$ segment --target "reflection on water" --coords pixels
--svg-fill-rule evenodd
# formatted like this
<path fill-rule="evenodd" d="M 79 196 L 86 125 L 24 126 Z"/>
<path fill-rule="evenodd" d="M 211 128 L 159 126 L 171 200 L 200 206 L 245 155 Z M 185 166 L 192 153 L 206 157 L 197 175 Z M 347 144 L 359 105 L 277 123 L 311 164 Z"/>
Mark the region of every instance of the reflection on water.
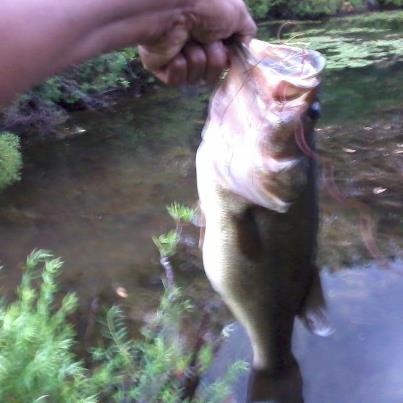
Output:
<path fill-rule="evenodd" d="M 30 146 L 24 153 L 25 164 L 22 181 L 0 196 L 0 243 L 2 271 L 2 294 L 13 288 L 20 276 L 20 266 L 32 248 L 48 248 L 65 260 L 64 287 L 77 290 L 84 299 L 103 292 L 113 294 L 113 288 L 122 285 L 127 289 L 132 317 L 138 319 L 156 304 L 161 289 L 158 256 L 150 236 L 164 232 L 170 225 L 164 206 L 175 200 L 191 204 L 196 198 L 194 163 L 195 146 L 198 141 L 205 103 L 198 97 L 189 98 L 174 90 L 161 90 L 137 100 L 125 99 L 110 112 L 77 113 L 71 125 L 84 128 L 87 132 L 78 138 L 50 144 Z M 369 205 L 375 226 L 372 231 L 377 245 L 388 259 L 398 259 L 403 250 L 402 178 L 403 164 L 403 65 L 392 54 L 375 64 L 361 68 L 328 71 L 321 98 L 323 115 L 316 135 L 321 152 L 332 159 L 335 169 L 335 181 L 343 193 Z M 402 294 L 401 279 L 388 272 L 370 269 L 347 274 L 325 275 L 334 320 L 338 331 L 330 341 L 311 339 L 299 331 L 298 353 L 306 383 L 308 402 L 395 402 L 403 400 L 397 376 L 403 369 L 393 367 L 403 354 L 397 331 L 403 323 L 398 301 Z M 363 244 L 356 212 L 332 199 L 322 190 L 319 265 L 335 270 L 371 261 L 371 256 Z M 190 288 L 196 284 L 206 292 L 210 287 L 199 270 L 186 283 Z M 339 391 L 338 398 L 331 397 L 332 382 Z M 377 387 L 383 378 L 383 394 L 376 394 Z M 348 393 L 355 388 L 355 401 Z M 394 393 L 400 393 L 401 400 L 394 400 Z M 361 384 L 356 383 L 358 373 Z"/>

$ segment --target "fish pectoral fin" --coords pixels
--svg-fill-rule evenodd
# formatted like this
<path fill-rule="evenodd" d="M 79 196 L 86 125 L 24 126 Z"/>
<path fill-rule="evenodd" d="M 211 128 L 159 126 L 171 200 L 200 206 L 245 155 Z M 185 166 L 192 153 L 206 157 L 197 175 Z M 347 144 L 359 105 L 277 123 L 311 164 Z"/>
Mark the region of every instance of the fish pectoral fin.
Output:
<path fill-rule="evenodd" d="M 198 244 L 200 250 L 203 248 L 205 233 L 205 229 L 206 223 L 205 216 L 201 207 L 201 205 L 200 201 L 193 207 L 194 213 L 194 215 L 191 223 L 200 229 L 199 234 L 199 240 Z"/>
<path fill-rule="evenodd" d="M 200 227 L 199 235 L 199 239 L 198 246 L 201 251 L 203 248 L 205 236 L 205 227 Z"/>
<path fill-rule="evenodd" d="M 198 202 L 193 204 L 192 207 L 192 208 L 194 212 L 193 217 L 191 221 L 194 226 L 201 228 L 205 227 L 205 217 L 201 207 L 200 201 Z"/>
<path fill-rule="evenodd" d="M 326 307 L 315 306 L 317 307 L 307 308 L 300 317 L 306 328 L 311 332 L 316 335 L 323 337 L 327 337 L 333 334 L 335 330 L 331 325 L 327 314 Z"/>
<path fill-rule="evenodd" d="M 309 331 L 314 334 L 323 337 L 327 337 L 333 334 L 335 330 L 332 326 L 328 317 L 326 303 L 323 294 L 323 292 L 319 275 L 317 271 L 315 271 L 314 279 L 310 289 L 305 299 L 304 304 L 299 315 L 302 322 Z"/>

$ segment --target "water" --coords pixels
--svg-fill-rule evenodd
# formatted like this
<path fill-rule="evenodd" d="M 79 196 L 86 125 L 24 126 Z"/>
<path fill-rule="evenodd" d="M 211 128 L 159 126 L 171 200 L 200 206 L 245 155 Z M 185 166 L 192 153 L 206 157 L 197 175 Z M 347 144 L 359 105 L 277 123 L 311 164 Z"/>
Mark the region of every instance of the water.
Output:
<path fill-rule="evenodd" d="M 328 75 L 323 91 L 323 116 L 317 132 L 318 146 L 326 156 L 330 156 L 335 168 L 335 181 L 344 194 L 362 202 L 369 207 L 369 213 L 373 222 L 372 232 L 377 246 L 387 258 L 401 257 L 403 232 L 402 211 L 402 190 L 401 183 L 403 168 L 403 96 L 396 93 L 399 86 L 398 81 L 403 79 L 403 63 L 397 63 L 387 67 L 372 66 L 361 69 L 347 70 Z M 362 247 L 362 234 L 358 228 L 358 212 L 339 203 L 323 191 L 321 195 L 322 199 L 322 224 L 320 260 L 321 265 L 336 267 L 340 265 L 347 266 L 354 262 L 359 263 L 368 260 L 368 253 Z"/>
<path fill-rule="evenodd" d="M 125 99 L 113 111 L 75 114 L 71 126 L 83 128 L 87 131 L 79 137 L 48 144 L 37 144 L 24 150 L 24 166 L 22 181 L 3 193 L 0 200 L 1 234 L 0 246 L 1 254 L 3 294 L 13 288 L 21 276 L 20 269 L 28 253 L 34 248 L 47 248 L 65 261 L 63 288 L 77 291 L 85 302 L 101 294 L 113 300 L 116 288 L 123 285 L 129 293 L 128 303 L 135 311 L 132 315 L 138 320 L 149 309 L 154 308 L 160 295 L 162 287 L 160 279 L 162 273 L 159 263 L 159 255 L 150 237 L 166 231 L 172 225 L 164 207 L 175 200 L 190 204 L 196 201 L 194 158 L 195 143 L 198 139 L 205 103 L 199 100 L 192 103 L 176 91 L 168 90 L 150 94 L 139 100 Z M 200 277 L 204 277 L 200 269 Z"/>
<path fill-rule="evenodd" d="M 297 320 L 293 340 L 293 349 L 300 366 L 304 385 L 304 398 L 306 403 L 381 403 L 400 403 L 403 399 L 403 387 L 401 379 L 403 368 L 403 345 L 401 337 L 401 331 L 403 324 L 403 311 L 401 307 L 403 288 L 403 261 L 397 261 L 392 267 L 394 271 L 380 271 L 376 265 L 358 266 L 351 270 L 342 270 L 335 274 L 323 273 L 322 280 L 329 306 L 329 316 L 335 331 L 331 337 L 323 338 L 312 335 Z M 224 374 L 234 360 L 251 360 L 252 352 L 245 332 L 239 325 L 235 325 L 223 345 L 214 364 L 204 379 L 204 383 L 208 384 Z M 237 382 L 234 388 L 234 395 L 239 403 L 245 401 L 248 380 L 246 372 Z"/>
<path fill-rule="evenodd" d="M 151 240 L 152 235 L 160 234 L 173 226 L 164 207 L 175 200 L 192 205 L 196 200 L 194 156 L 205 114 L 205 95 L 191 95 L 172 89 L 160 89 L 139 99 L 124 99 L 110 111 L 76 113 L 65 130 L 67 134 L 78 127 L 86 130 L 83 134 L 52 143 L 31 145 L 24 150 L 24 166 L 22 181 L 0 195 L 0 236 L 2 294 L 9 295 L 18 282 L 26 255 L 34 248 L 50 249 L 64 260 L 63 290 L 77 290 L 84 304 L 100 294 L 112 302 L 118 299 L 116 288 L 123 285 L 129 294 L 125 303 L 131 319 L 140 322 L 156 305 L 161 293 L 161 272 L 158 253 Z M 398 45 L 402 27 L 394 21 L 385 27 L 374 24 L 378 32 L 364 33 L 358 29 L 343 32 L 347 49 L 360 43 L 363 52 L 353 65 L 340 67 L 340 54 L 326 42 L 318 43 L 324 31 L 311 35 L 312 41 L 328 53 L 330 62 L 321 95 L 323 113 L 317 132 L 318 148 L 333 161 L 336 182 L 342 192 L 368 205 L 373 224 L 371 231 L 376 246 L 393 267 L 401 266 L 403 246 L 402 182 L 403 160 L 403 65 Z M 321 183 L 321 221 L 319 263 L 330 272 L 361 267 L 372 261 L 372 256 L 364 245 L 357 211 L 337 202 L 326 193 Z M 400 314 L 401 291 L 388 296 L 388 289 L 378 287 L 380 281 L 389 281 L 390 272 L 373 266 L 361 279 L 368 289 L 360 303 L 368 302 L 360 320 L 371 320 L 371 306 L 381 310 L 388 297 L 387 310 L 382 310 L 383 320 L 392 323 L 390 318 Z M 348 335 L 358 333 L 350 327 L 341 326 L 339 343 L 330 342 L 320 355 L 332 350 L 336 360 L 355 350 L 358 360 L 376 350 L 379 358 L 388 361 L 392 353 L 389 347 L 383 350 L 382 340 L 390 333 L 386 325 L 371 322 L 371 341 L 361 342 L 362 350 L 347 343 Z M 212 294 L 201 268 L 190 264 L 178 271 L 181 283 L 198 298 L 209 298 Z M 315 342 L 301 338 L 300 355 L 305 376 L 312 380 L 310 390 L 323 386 L 326 394 L 332 386 L 315 380 L 315 374 L 332 365 L 318 360 L 305 360 Z M 325 282 L 330 295 L 343 289 L 336 275 Z M 362 291 L 352 287 L 350 295 L 339 304 L 331 301 L 337 309 L 343 309 Z M 392 371 L 385 366 L 372 367 L 365 361 L 362 368 L 369 365 L 380 376 Z M 350 321 L 349 314 L 343 315 L 334 314 L 338 322 Z M 333 402 L 346 401 L 340 393 L 340 399 L 307 400 Z M 363 51 L 370 42 L 374 52 L 369 56 Z M 341 373 L 348 362 L 347 357 L 338 368 Z M 348 25 L 363 27 L 363 20 Z M 389 48 L 382 41 L 389 34 Z M 349 379 L 357 374 L 347 370 Z M 347 55 L 344 60 L 354 60 Z"/>

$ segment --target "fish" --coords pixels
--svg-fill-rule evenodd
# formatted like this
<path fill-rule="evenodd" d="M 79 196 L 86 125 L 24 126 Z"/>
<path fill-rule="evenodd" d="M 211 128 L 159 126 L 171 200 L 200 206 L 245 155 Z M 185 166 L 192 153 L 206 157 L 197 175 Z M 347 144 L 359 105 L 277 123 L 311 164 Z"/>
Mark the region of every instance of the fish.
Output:
<path fill-rule="evenodd" d="M 231 46 L 231 65 L 226 76 L 216 90 L 210 102 L 208 116 L 196 156 L 197 187 L 204 226 L 201 242 L 204 270 L 212 286 L 246 330 L 253 350 L 253 358 L 248 395 L 249 401 L 272 401 L 284 403 L 303 402 L 302 377 L 291 347 L 294 320 L 297 316 L 311 332 L 324 337 L 333 332 L 326 313 L 326 303 L 316 262 L 318 215 L 316 160 L 308 155 L 315 149 L 313 134 L 314 126 L 318 117 L 318 91 L 326 59 L 318 52 L 281 44 L 277 45 L 254 39 L 247 45 Z"/>

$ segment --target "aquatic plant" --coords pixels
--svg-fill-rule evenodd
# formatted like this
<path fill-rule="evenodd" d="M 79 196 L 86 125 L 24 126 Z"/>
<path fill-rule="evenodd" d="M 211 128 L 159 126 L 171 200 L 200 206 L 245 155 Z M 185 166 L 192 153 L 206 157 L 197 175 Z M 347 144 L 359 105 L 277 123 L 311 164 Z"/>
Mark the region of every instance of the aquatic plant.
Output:
<path fill-rule="evenodd" d="M 20 141 L 17 135 L 5 132 L 0 132 L 0 191 L 20 179 L 20 173 L 22 166 L 22 158 L 20 150 Z"/>
<path fill-rule="evenodd" d="M 313 28 L 301 30 L 298 24 L 293 27 L 292 32 L 284 34 L 281 39 L 274 42 L 284 42 L 297 46 L 315 49 L 325 55 L 327 60 L 326 70 L 339 70 L 349 68 L 361 68 L 387 61 L 392 57 L 395 62 L 403 60 L 403 42 L 401 38 L 401 29 L 403 18 L 403 12 L 395 12 L 374 13 L 364 17 L 352 17 L 332 20 L 325 24 L 317 25 Z M 265 32 L 264 26 L 260 34 L 265 38 L 270 37 L 272 32 Z M 395 31 L 396 22 L 400 20 L 400 29 Z"/>

